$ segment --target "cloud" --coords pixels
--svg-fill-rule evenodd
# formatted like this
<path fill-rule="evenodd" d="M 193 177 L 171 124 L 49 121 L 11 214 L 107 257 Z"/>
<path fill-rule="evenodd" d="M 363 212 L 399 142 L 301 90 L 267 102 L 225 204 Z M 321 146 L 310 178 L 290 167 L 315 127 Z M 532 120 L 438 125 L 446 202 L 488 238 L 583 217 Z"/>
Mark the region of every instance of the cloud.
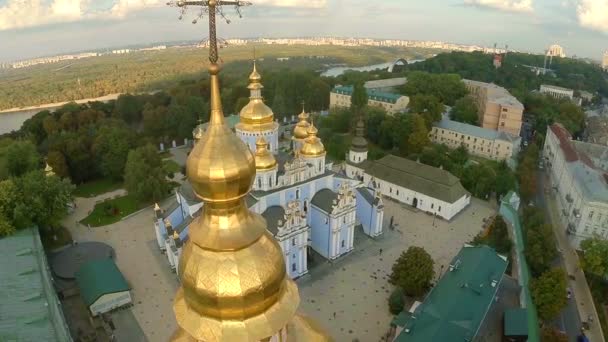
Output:
<path fill-rule="evenodd" d="M 576 9 L 579 24 L 583 27 L 601 32 L 608 33 L 608 0 L 579 0 Z"/>
<path fill-rule="evenodd" d="M 2 7 L 0 4 L 0 30 L 19 29 L 57 23 L 64 23 L 90 19 L 118 19 L 123 18 L 132 13 L 147 8 L 158 6 L 164 6 L 167 0 L 110 0 L 111 4 L 108 8 L 101 10 L 93 8 L 97 0 L 8 0 Z M 291 8 L 324 8 L 327 4 L 327 0 L 256 0 L 254 5 Z"/>
<path fill-rule="evenodd" d="M 516 12 L 533 12 L 532 0 L 464 0 L 464 3 L 467 5 L 489 8 L 503 11 Z"/>

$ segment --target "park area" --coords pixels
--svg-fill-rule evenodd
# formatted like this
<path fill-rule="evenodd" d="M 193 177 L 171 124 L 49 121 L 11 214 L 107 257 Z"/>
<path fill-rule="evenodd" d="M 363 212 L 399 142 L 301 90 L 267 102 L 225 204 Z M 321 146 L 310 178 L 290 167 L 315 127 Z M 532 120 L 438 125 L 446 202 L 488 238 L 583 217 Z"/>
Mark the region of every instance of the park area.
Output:
<path fill-rule="evenodd" d="M 125 217 L 145 207 L 147 204 L 139 204 L 133 196 L 129 195 L 124 195 L 109 199 L 107 199 L 95 205 L 91 213 L 85 218 L 80 221 L 83 225 L 93 227 L 98 227 L 107 225 L 118 222 Z"/>

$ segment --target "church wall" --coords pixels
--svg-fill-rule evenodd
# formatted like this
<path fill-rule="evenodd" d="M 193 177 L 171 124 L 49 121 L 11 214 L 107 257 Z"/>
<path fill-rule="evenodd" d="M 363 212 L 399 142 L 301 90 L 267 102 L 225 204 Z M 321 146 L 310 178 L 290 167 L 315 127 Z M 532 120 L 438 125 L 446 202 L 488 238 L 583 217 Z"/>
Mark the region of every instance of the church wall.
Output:
<path fill-rule="evenodd" d="M 161 250 L 165 250 L 164 243 L 164 233 L 163 235 L 164 224 L 162 224 L 162 220 L 158 219 L 154 222 L 155 228 L 155 234 L 157 242 L 158 245 Z"/>
<path fill-rule="evenodd" d="M 353 207 L 353 210 L 346 213 L 336 218 L 336 223 L 339 227 L 340 230 L 338 242 L 338 254 L 336 257 L 340 256 L 352 250 L 353 248 L 353 241 L 351 237 L 354 228 L 356 213 Z"/>
<path fill-rule="evenodd" d="M 308 229 L 301 229 L 296 233 L 280 239 L 280 244 L 284 254 L 287 274 L 293 279 L 307 273 L 307 266 L 306 259 L 307 255 Z M 295 263 L 295 271 L 293 268 Z"/>
<path fill-rule="evenodd" d="M 321 210 L 315 206 L 311 205 L 309 210 L 310 214 L 311 238 L 311 246 L 316 252 L 320 254 L 326 258 L 330 258 L 329 251 L 330 253 L 330 243 L 329 239 L 330 231 L 329 216 Z"/>
<path fill-rule="evenodd" d="M 373 206 L 365 200 L 361 194 L 356 190 L 356 201 L 357 205 L 356 210 L 356 217 L 359 222 L 362 226 L 365 234 L 372 236 L 373 234 L 373 228 L 375 221 L 375 215 Z"/>

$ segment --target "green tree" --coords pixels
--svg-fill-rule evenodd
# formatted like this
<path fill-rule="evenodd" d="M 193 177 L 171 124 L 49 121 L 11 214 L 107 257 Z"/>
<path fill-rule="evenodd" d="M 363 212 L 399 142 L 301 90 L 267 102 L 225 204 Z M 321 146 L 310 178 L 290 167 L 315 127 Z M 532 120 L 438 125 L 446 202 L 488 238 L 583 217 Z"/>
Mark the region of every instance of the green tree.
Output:
<path fill-rule="evenodd" d="M 403 311 L 405 303 L 405 295 L 403 291 L 400 287 L 396 287 L 392 292 L 389 297 L 388 301 L 389 305 L 389 310 L 391 314 L 396 315 Z"/>
<path fill-rule="evenodd" d="M 539 154 L 539 147 L 534 143 L 529 145 L 523 153 L 518 167 L 517 172 L 520 188 L 520 192 L 522 199 L 526 202 L 532 199 L 536 193 L 537 181 L 536 177 Z"/>
<path fill-rule="evenodd" d="M 239 98 L 238 98 L 236 103 L 235 106 L 235 112 L 239 113 L 242 109 L 244 107 L 249 103 L 249 98 L 245 97 L 241 97 Z"/>
<path fill-rule="evenodd" d="M 131 196 L 132 195 L 140 202 L 158 201 L 165 197 L 169 188 L 166 178 L 166 173 L 163 168 L 162 161 L 154 146 L 150 145 L 145 145 L 129 152 L 128 158 L 125 168 L 125 177 L 124 175 L 125 186 Z"/>
<path fill-rule="evenodd" d="M 49 151 L 46 158 L 48 165 L 52 167 L 54 173 L 59 177 L 64 178 L 69 176 L 69 169 L 65 158 L 63 154 L 59 151 Z"/>
<path fill-rule="evenodd" d="M 15 207 L 19 200 L 19 195 L 18 190 L 15 184 L 13 179 L 7 179 L 9 180 L 0 181 L 0 216 L 4 217 L 12 226 L 13 224 L 13 218 L 15 214 Z"/>
<path fill-rule="evenodd" d="M 13 234 L 16 230 L 14 226 L 12 224 L 8 219 L 7 217 L 0 213 L 0 238 Z"/>
<path fill-rule="evenodd" d="M 16 141 L 7 147 L 6 152 L 6 167 L 10 176 L 19 176 L 40 167 L 40 156 L 37 151 L 35 146 L 32 142 L 25 140 L 21 141 Z"/>
<path fill-rule="evenodd" d="M 115 104 L 114 111 L 113 115 L 123 120 L 128 123 L 134 123 L 140 121 L 142 114 L 142 109 L 141 104 L 138 100 L 136 96 L 129 94 L 123 94 L 118 97 Z"/>
<path fill-rule="evenodd" d="M 527 228 L 524 233 L 525 237 L 525 256 L 531 270 L 534 275 L 538 275 L 548 270 L 551 266 L 552 262 L 557 256 L 556 244 L 552 226 L 549 224 L 541 224 L 541 225 Z"/>
<path fill-rule="evenodd" d="M 13 219 L 15 227 L 20 229 L 29 227 L 33 225 L 46 230 L 52 230 L 59 227 L 61 220 L 67 215 L 68 209 L 68 204 L 72 202 L 72 192 L 74 187 L 68 179 L 61 179 L 56 176 L 48 176 L 41 170 L 37 170 L 28 173 L 19 178 L 15 178 L 15 184 L 18 194 L 18 199 L 15 206 Z"/>
<path fill-rule="evenodd" d="M 363 84 L 359 82 L 353 86 L 353 92 L 351 98 L 351 108 L 356 112 L 361 111 L 366 105 L 367 107 L 368 99 L 367 92 Z"/>
<path fill-rule="evenodd" d="M 93 151 L 99 161 L 99 167 L 102 175 L 119 181 L 124 175 L 124 169 L 129 151 L 134 144 L 133 136 L 130 129 L 122 121 L 114 120 L 108 120 L 100 129 L 93 146 Z"/>
<path fill-rule="evenodd" d="M 411 246 L 407 251 L 403 252 L 392 267 L 392 272 L 389 279 L 390 283 L 403 289 L 406 294 L 412 296 L 420 296 L 428 289 L 435 274 L 434 267 L 434 262 L 429 254 L 421 247 Z"/>
<path fill-rule="evenodd" d="M 581 242 L 581 248 L 583 252 L 582 265 L 583 269 L 587 272 L 589 272 L 601 277 L 607 274 L 608 270 L 608 241 L 602 239 L 598 237 L 595 237 L 586 239 Z"/>
<path fill-rule="evenodd" d="M 541 328 L 541 341 L 544 342 L 568 342 L 568 340 L 567 335 L 559 331 L 555 328 L 551 326 L 546 325 Z"/>
<path fill-rule="evenodd" d="M 419 115 L 414 114 L 411 116 L 412 124 L 412 129 L 411 133 L 408 138 L 408 151 L 411 153 L 418 153 L 422 151 L 424 147 L 428 146 L 430 144 L 430 140 L 428 134 L 428 130 L 423 117 Z"/>
<path fill-rule="evenodd" d="M 492 225 L 488 239 L 489 245 L 495 249 L 498 253 L 506 255 L 510 254 L 512 246 L 512 242 L 509 237 L 508 228 L 502 216 L 496 216 Z"/>
<path fill-rule="evenodd" d="M 437 122 L 441 120 L 444 109 L 443 105 L 436 96 L 432 95 L 427 95 L 420 94 L 412 96 L 410 99 L 409 108 L 409 112 L 420 114 L 424 118 L 427 129 L 431 128 L 433 123 Z"/>
<path fill-rule="evenodd" d="M 566 281 L 566 276 L 563 270 L 559 269 L 553 269 L 544 273 L 539 277 L 531 281 L 531 292 L 532 298 L 537 308 L 539 317 L 543 320 L 550 320 L 556 317 L 559 313 L 567 304 Z"/>
<path fill-rule="evenodd" d="M 455 105 L 452 108 L 450 114 L 450 118 L 455 121 L 461 122 L 473 125 L 478 125 L 478 120 L 477 107 L 473 98 L 469 96 L 466 96 L 456 101 Z"/>

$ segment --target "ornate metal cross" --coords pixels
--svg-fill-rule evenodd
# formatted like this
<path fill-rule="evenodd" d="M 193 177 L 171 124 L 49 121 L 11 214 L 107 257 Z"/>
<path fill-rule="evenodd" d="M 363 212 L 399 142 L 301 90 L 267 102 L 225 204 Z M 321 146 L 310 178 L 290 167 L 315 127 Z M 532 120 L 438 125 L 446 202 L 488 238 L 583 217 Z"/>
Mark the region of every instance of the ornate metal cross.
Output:
<path fill-rule="evenodd" d="M 250 6 L 252 2 L 236 0 L 210 0 L 194 1 L 172 0 L 166 4 L 181 9 L 180 19 L 182 19 L 188 7 L 195 6 L 201 7 L 200 11 L 197 17 L 193 20 L 193 24 L 197 23 L 198 19 L 202 18 L 206 13 L 209 18 L 209 44 L 210 48 L 209 55 L 209 59 L 212 64 L 217 64 L 218 58 L 217 38 L 216 17 L 216 13 L 219 13 L 222 18 L 228 23 L 231 21 L 225 16 L 221 6 L 234 6 L 237 13 L 241 18 L 240 8 L 246 6 Z"/>

